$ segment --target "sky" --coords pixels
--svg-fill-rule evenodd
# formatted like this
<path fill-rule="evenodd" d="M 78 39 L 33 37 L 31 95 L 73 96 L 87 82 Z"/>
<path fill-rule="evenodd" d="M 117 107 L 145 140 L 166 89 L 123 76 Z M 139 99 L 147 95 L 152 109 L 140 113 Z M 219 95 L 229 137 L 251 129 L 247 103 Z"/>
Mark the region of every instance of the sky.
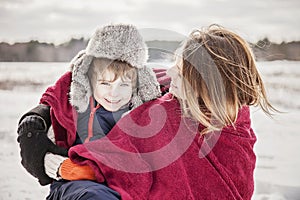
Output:
<path fill-rule="evenodd" d="M 120 23 L 130 23 L 143 30 L 146 36 L 145 40 L 154 39 L 163 39 L 174 40 L 186 35 L 194 29 L 200 29 L 213 23 L 217 23 L 238 33 L 244 37 L 250 42 L 255 42 L 260 39 L 267 37 L 272 41 L 279 43 L 283 41 L 287 42 L 295 40 L 300 40 L 300 0 L 253 0 L 249 1 L 235 0 L 112 0 L 108 1 L 100 0 L 0 0 L 0 42 L 6 42 L 10 43 L 36 40 L 58 44 L 65 42 L 72 38 L 89 38 L 96 28 L 109 24 Z"/>

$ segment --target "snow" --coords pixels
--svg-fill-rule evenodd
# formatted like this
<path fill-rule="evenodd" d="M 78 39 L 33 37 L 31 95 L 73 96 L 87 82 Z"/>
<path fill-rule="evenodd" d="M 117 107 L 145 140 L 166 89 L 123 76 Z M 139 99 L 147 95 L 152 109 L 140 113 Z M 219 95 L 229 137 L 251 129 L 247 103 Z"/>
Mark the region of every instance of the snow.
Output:
<path fill-rule="evenodd" d="M 300 126 L 299 122 L 300 112 L 300 62 L 276 61 L 271 62 L 259 62 L 259 69 L 266 84 L 267 92 L 272 103 L 283 113 L 274 115 L 274 120 L 264 115 L 263 112 L 256 109 L 252 109 L 252 123 L 258 139 L 255 148 L 257 156 L 257 167 L 255 171 L 255 177 L 256 183 L 254 199 L 264 200 L 267 199 L 277 200 L 282 199 L 300 199 L 300 158 L 299 154 L 300 150 L 300 137 L 299 130 Z"/>
<path fill-rule="evenodd" d="M 9 82 L 20 83 L 10 90 L 0 90 L 0 142 L 1 149 L 0 154 L 1 169 L 0 172 L 0 200 L 14 200 L 45 199 L 46 196 L 49 190 L 48 186 L 43 187 L 39 185 L 36 179 L 31 176 L 22 166 L 20 162 L 19 148 L 16 139 L 17 133 L 16 133 L 18 121 L 21 115 L 38 104 L 41 95 L 48 85 L 53 84 L 56 79 L 65 71 L 67 70 L 67 63 L 0 63 L 0 85 L 5 84 L 10 86 Z M 31 84 L 35 82 L 35 86 Z M 27 81 L 29 84 L 25 85 Z"/>
<path fill-rule="evenodd" d="M 282 113 L 275 115 L 273 119 L 265 115 L 262 111 L 257 108 L 251 108 L 253 127 L 257 135 L 258 140 L 255 146 L 255 151 L 257 155 L 257 166 L 255 172 L 255 193 L 253 197 L 254 200 L 289 200 L 300 199 L 300 158 L 299 154 L 300 150 L 300 134 L 298 134 L 300 127 L 299 119 L 300 115 L 300 62 L 284 61 L 275 61 L 271 62 L 258 62 L 259 69 L 266 84 L 267 92 L 271 101 Z M 18 145 L 16 141 L 16 132 L 18 120 L 22 114 L 37 104 L 43 91 L 50 85 L 63 73 L 68 70 L 68 63 L 0 63 L 0 145 L 2 148 L 0 155 L 1 168 L 0 173 L 0 200 L 37 199 L 45 199 L 49 190 L 48 186 L 40 186 L 35 178 L 30 175 L 26 171 L 21 165 Z M 166 62 L 157 66 L 168 65 Z"/>

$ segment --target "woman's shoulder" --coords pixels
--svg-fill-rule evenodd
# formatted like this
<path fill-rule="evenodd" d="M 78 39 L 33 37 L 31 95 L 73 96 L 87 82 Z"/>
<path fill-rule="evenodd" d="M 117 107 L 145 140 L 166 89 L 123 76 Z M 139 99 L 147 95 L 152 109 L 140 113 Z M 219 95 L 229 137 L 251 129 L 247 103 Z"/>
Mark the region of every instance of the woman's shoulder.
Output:
<path fill-rule="evenodd" d="M 170 93 L 166 93 L 166 94 L 158 98 L 144 103 L 140 106 L 133 110 L 138 111 L 145 110 L 149 109 L 154 106 L 161 105 L 159 106 L 163 106 L 167 108 L 175 107 L 179 107 L 180 106 L 178 100 Z"/>
<path fill-rule="evenodd" d="M 158 113 L 163 112 L 168 115 L 169 115 L 175 112 L 172 112 L 180 109 L 180 105 L 177 99 L 172 97 L 172 95 L 168 93 L 163 96 L 158 98 L 144 103 L 138 107 L 134 109 L 129 113 L 132 118 L 134 118 L 136 117 L 140 119 L 141 118 L 151 115 L 151 113 Z"/>
<path fill-rule="evenodd" d="M 251 126 L 250 110 L 249 106 L 244 106 L 239 109 L 239 110 L 237 118 L 234 124 L 232 125 L 227 126 L 222 129 L 222 133 L 227 134 L 229 134 L 235 137 L 248 138 L 255 138 L 255 136 Z"/>

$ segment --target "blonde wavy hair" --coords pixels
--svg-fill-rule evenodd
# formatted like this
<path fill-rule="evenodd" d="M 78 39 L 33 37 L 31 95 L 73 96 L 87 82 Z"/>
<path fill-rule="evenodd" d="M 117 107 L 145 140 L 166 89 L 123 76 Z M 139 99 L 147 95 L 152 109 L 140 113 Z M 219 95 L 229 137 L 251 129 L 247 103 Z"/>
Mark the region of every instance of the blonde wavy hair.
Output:
<path fill-rule="evenodd" d="M 257 69 L 254 56 L 247 42 L 238 35 L 218 25 L 212 25 L 204 30 L 196 30 L 192 32 L 180 49 L 181 55 L 178 59 L 178 63 L 181 67 L 181 74 L 183 78 L 182 89 L 184 98 L 182 102 L 183 112 L 187 115 L 191 116 L 207 128 L 201 132 L 204 134 L 211 131 L 219 130 L 228 125 L 233 125 L 236 120 L 239 109 L 243 106 L 259 105 L 265 113 L 272 115 L 272 111 L 277 111 L 270 103 L 267 97 L 263 82 Z"/>

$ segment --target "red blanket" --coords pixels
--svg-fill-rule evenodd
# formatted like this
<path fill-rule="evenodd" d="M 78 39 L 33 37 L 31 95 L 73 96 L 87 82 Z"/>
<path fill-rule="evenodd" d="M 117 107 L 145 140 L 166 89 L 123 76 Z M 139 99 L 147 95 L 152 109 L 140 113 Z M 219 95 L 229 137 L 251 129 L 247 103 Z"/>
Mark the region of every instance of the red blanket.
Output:
<path fill-rule="evenodd" d="M 123 200 L 132 199 L 244 199 L 251 199 L 254 188 L 253 172 L 255 167 L 255 156 L 253 148 L 256 138 L 250 126 L 250 119 L 249 108 L 245 106 L 239 112 L 235 127 L 230 126 L 226 127 L 220 132 L 211 133 L 205 136 L 200 136 L 199 131 L 203 128 L 194 121 L 181 117 L 180 106 L 176 99 L 172 99 L 172 95 L 168 94 L 161 98 L 145 103 L 120 120 L 107 137 L 92 142 L 72 147 L 69 152 L 70 159 L 79 164 L 89 164 L 95 171 L 98 182 L 106 181 L 108 186 L 120 193 Z"/>
<path fill-rule="evenodd" d="M 55 134 L 56 144 L 62 147 L 68 148 L 72 146 L 76 138 L 77 113 L 71 105 L 69 101 L 69 93 L 72 75 L 71 72 L 67 72 L 52 86 L 47 88 L 46 92 L 42 96 L 40 100 L 41 104 L 49 105 L 51 107 L 50 111 L 52 126 Z"/>

